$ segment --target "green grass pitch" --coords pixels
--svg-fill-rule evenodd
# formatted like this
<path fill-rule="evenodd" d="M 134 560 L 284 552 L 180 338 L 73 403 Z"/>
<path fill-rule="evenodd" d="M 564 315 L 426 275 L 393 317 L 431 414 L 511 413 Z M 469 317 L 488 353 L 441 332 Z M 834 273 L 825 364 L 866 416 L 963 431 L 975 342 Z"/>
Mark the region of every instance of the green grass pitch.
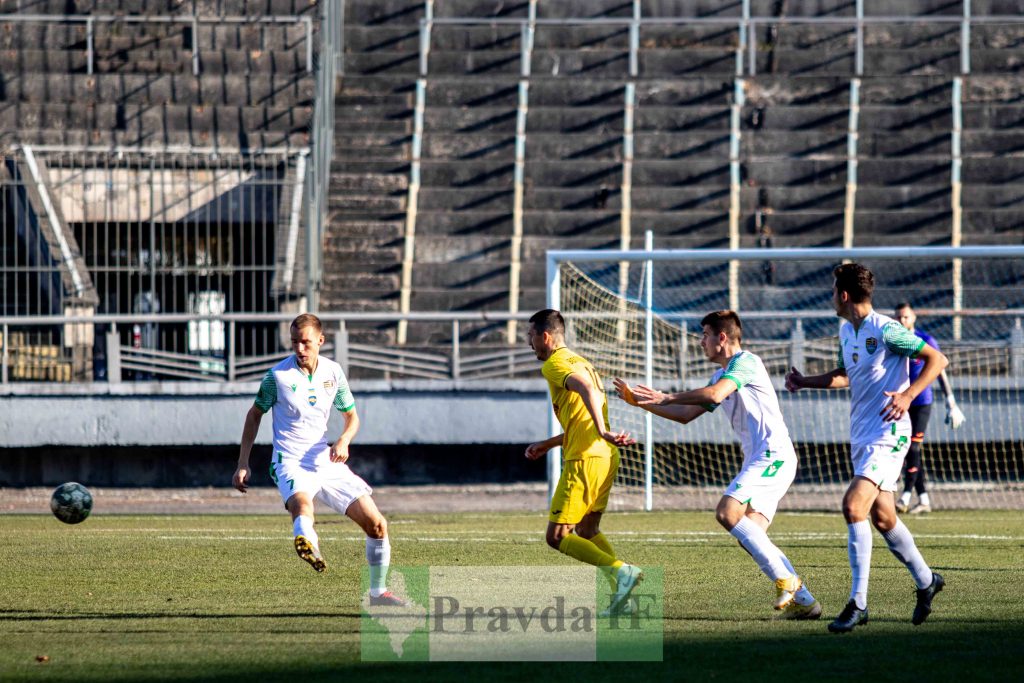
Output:
<path fill-rule="evenodd" d="M 4 516 L 0 523 L 0 680 L 131 681 L 153 680 L 290 681 L 362 678 L 376 683 L 394 680 L 545 681 L 566 672 L 582 681 L 739 680 L 773 681 L 890 679 L 938 681 L 1017 680 L 1024 669 L 1024 516 L 1018 511 L 949 511 L 907 520 L 927 560 L 947 578 L 947 589 L 936 598 L 934 615 L 920 628 L 909 623 L 914 602 L 912 579 L 875 534 L 870 599 L 871 623 L 843 636 L 826 633 L 826 624 L 845 604 L 849 582 L 845 525 L 839 514 L 780 513 L 771 532 L 826 608 L 821 622 L 772 622 L 772 586 L 735 542 L 717 527 L 710 512 L 609 513 L 603 527 L 623 560 L 665 568 L 664 662 L 657 663 L 380 664 L 359 662 L 359 573 L 365 561 L 363 544 L 355 524 L 332 513 L 322 515 L 318 527 L 330 571 L 320 576 L 294 556 L 287 516 L 96 516 L 72 528 L 48 516 Z M 567 565 L 573 562 L 543 544 L 544 513 L 529 514 L 398 515 L 391 517 L 394 565 Z"/>

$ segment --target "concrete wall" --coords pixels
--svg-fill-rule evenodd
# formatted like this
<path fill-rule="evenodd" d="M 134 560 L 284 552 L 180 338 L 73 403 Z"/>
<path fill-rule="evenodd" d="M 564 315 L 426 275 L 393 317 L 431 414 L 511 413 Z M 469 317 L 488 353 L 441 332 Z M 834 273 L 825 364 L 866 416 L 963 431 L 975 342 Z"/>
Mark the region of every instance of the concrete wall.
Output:
<path fill-rule="evenodd" d="M 6 447 L 30 447 L 52 445 L 83 446 L 169 446 L 234 444 L 239 442 L 244 417 L 256 394 L 258 383 L 208 386 L 196 383 L 126 384 L 118 385 L 8 385 L 6 395 L 0 395 L 0 442 Z M 412 381 L 400 383 L 366 382 L 353 386 L 362 426 L 357 440 L 362 445 L 524 443 L 547 437 L 547 388 L 542 382 L 490 383 L 462 384 Z M 269 416 L 262 422 L 257 443 L 269 444 L 273 435 Z M 331 422 L 331 439 L 341 432 L 342 418 L 335 414 Z"/>
<path fill-rule="evenodd" d="M 207 385 L 196 383 L 123 384 L 119 385 L 7 385 L 0 397 L 0 444 L 8 448 L 50 446 L 151 446 L 226 445 L 238 443 L 244 417 L 257 391 L 257 384 Z M 362 426 L 357 440 L 362 445 L 445 444 L 522 444 L 547 437 L 548 397 L 543 381 L 520 381 L 453 383 L 422 381 L 353 383 Z M 1008 389 L 997 393 L 960 390 L 957 398 L 969 421 L 956 434 L 943 424 L 945 413 L 941 398 L 937 400 L 928 431 L 928 442 L 1024 441 L 1024 393 Z M 781 406 L 794 440 L 803 443 L 844 443 L 848 438 L 848 393 L 838 392 L 780 394 Z M 655 440 L 697 443 L 731 443 L 735 439 L 724 415 L 714 414 L 685 426 L 659 419 L 654 420 Z M 643 434 L 643 413 L 613 399 L 610 414 L 613 427 Z M 271 443 L 271 419 L 263 419 L 257 443 Z M 342 419 L 336 414 L 331 423 L 331 439 L 340 433 Z"/>

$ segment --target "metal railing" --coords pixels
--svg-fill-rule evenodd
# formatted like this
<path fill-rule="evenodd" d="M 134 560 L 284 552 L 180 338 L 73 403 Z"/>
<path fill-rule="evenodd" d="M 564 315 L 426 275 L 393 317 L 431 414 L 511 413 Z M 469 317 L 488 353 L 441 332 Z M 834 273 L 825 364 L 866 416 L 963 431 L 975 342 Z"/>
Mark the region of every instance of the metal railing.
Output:
<path fill-rule="evenodd" d="M 855 31 L 853 76 L 864 75 L 865 27 L 916 24 L 960 25 L 960 74 L 969 74 L 971 69 L 971 29 L 972 25 L 1024 24 L 1024 14 L 976 16 L 972 14 L 970 0 L 963 0 L 963 15 L 899 15 L 867 16 L 864 11 L 863 0 L 856 0 L 854 16 L 750 16 L 750 0 L 743 0 L 740 16 L 686 17 L 640 17 L 639 3 L 634 2 L 634 17 L 549 18 L 451 17 L 421 19 L 420 58 L 421 74 L 426 75 L 428 56 L 431 48 L 430 31 L 426 28 L 441 25 L 470 26 L 474 25 L 555 27 L 572 26 L 623 26 L 629 29 L 628 63 L 630 76 L 636 76 L 643 28 L 650 26 L 714 26 L 733 27 L 736 32 L 736 77 L 757 75 L 758 42 L 754 37 L 758 28 L 791 25 L 847 26 Z"/>
<path fill-rule="evenodd" d="M 234 309 L 262 312 L 279 310 L 280 298 L 288 296 L 287 275 L 298 271 L 297 239 L 303 190 L 301 169 L 308 150 L 281 147 L 245 150 L 220 148 L 126 148 L 34 146 L 0 151 L 0 314 L 17 316 L 65 314 L 91 315 L 100 310 L 111 314 L 216 313 Z M 170 347 L 181 347 L 185 338 L 178 332 L 178 340 L 165 342 Z M 262 343 L 252 339 L 245 349 L 260 347 Z"/>
<path fill-rule="evenodd" d="M 0 18 L 0 25 L 10 23 L 33 24 L 85 24 L 86 30 L 87 74 L 93 74 L 96 59 L 95 32 L 97 24 L 129 23 L 134 24 L 181 24 L 190 26 L 192 30 L 191 53 L 192 74 L 198 76 L 201 72 L 201 50 L 198 39 L 200 26 L 237 25 L 283 25 L 288 24 L 305 25 L 306 71 L 311 73 L 313 69 L 313 20 L 309 16 L 279 15 L 252 17 L 237 16 L 153 15 L 142 16 L 104 15 L 100 14 L 82 15 L 2 14 Z"/>
<path fill-rule="evenodd" d="M 293 313 L 201 315 L 179 314 L 0 317 L 0 385 L 37 381 L 56 383 L 191 381 L 214 383 L 258 381 L 267 370 L 290 353 L 287 328 Z M 418 379 L 455 382 L 500 379 L 538 379 L 539 364 L 535 354 L 526 344 L 481 346 L 462 343 L 467 327 L 487 323 L 502 327 L 511 319 L 525 321 L 530 314 L 426 312 L 405 314 L 356 312 L 320 314 L 327 342 L 321 352 L 336 359 L 350 374 L 365 379 Z M 600 364 L 609 358 L 628 375 L 672 386 L 684 387 L 708 374 L 708 365 L 698 346 L 699 313 L 658 313 L 657 319 L 678 328 L 674 340 L 655 340 L 650 331 L 643 344 L 634 349 L 599 347 L 573 341 L 573 348 Z M 1010 331 L 1004 338 L 943 343 L 943 350 L 951 359 L 949 374 L 972 373 L 972 386 L 993 389 L 1024 386 L 1024 311 L 961 310 L 920 308 L 917 312 L 923 322 L 956 316 L 979 320 L 1002 319 Z M 804 329 L 813 321 L 835 321 L 832 310 L 743 312 L 744 327 L 756 333 L 744 342 L 744 347 L 759 354 L 772 375 L 780 377 L 791 366 L 824 369 L 835 360 L 836 338 L 807 339 Z M 409 346 L 352 341 L 362 333 L 403 320 L 414 323 L 434 323 L 448 328 L 450 337 L 442 342 Z M 775 323 L 781 320 L 791 324 L 789 336 L 777 340 L 756 337 L 758 322 Z M 255 334 L 269 334 L 271 338 L 261 351 L 248 350 L 241 341 Z M 567 319 L 592 321 L 605 315 L 620 321 L 622 313 L 566 313 Z M 170 330 L 178 330 L 186 339 L 185 345 L 173 345 Z M 628 313 L 642 320 L 646 312 Z"/>

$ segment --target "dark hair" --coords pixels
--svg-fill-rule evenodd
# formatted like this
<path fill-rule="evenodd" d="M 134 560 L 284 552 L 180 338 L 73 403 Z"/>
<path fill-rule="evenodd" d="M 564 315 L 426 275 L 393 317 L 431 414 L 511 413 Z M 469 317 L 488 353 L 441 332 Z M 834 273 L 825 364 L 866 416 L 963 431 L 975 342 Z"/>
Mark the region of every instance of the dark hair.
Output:
<path fill-rule="evenodd" d="M 742 338 L 742 324 L 738 315 L 735 311 L 729 310 L 721 310 L 710 313 L 703 318 L 700 323 L 701 327 L 708 326 L 716 334 L 725 333 L 728 338 L 736 342 L 740 342 Z"/>
<path fill-rule="evenodd" d="M 894 310 L 897 311 L 904 309 L 909 309 L 913 310 L 913 307 L 910 302 L 904 301 L 899 303 L 895 306 Z"/>
<path fill-rule="evenodd" d="M 558 310 L 552 309 L 544 309 L 534 314 L 529 320 L 530 323 L 538 333 L 549 332 L 553 334 L 564 334 L 565 330 L 565 325 L 564 318 Z"/>
<path fill-rule="evenodd" d="M 848 293 L 851 303 L 862 303 L 871 301 L 874 287 L 874 277 L 870 270 L 860 264 L 850 263 L 836 266 L 833 272 L 836 282 L 837 291 Z"/>
<path fill-rule="evenodd" d="M 312 327 L 319 334 L 323 334 L 323 329 L 321 321 L 315 314 L 305 313 L 296 317 L 291 323 L 290 328 L 300 331 L 306 327 Z"/>

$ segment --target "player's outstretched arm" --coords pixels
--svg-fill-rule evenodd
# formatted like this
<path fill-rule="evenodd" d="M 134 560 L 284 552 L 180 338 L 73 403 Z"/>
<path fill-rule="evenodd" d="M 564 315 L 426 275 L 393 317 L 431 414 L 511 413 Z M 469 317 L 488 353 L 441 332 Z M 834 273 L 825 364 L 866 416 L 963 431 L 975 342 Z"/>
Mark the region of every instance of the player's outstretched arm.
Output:
<path fill-rule="evenodd" d="M 253 405 L 246 414 L 242 435 L 238 462 L 237 467 L 232 479 L 232 483 L 235 488 L 244 493 L 246 492 L 251 474 L 249 467 L 249 458 L 264 413 Z"/>
<path fill-rule="evenodd" d="M 649 403 L 639 404 L 634 394 L 634 388 L 620 378 L 614 378 L 613 383 L 617 393 L 622 400 L 631 405 L 639 407 L 658 416 L 685 424 L 707 412 L 704 407 L 692 405 L 658 405 Z"/>
<path fill-rule="evenodd" d="M 793 366 L 790 371 L 785 377 L 785 387 L 790 392 L 795 392 L 804 389 L 836 389 L 849 387 L 849 380 L 845 368 L 837 368 L 827 373 L 817 375 L 805 376 Z"/>
<path fill-rule="evenodd" d="M 672 405 L 694 405 L 699 406 L 719 404 L 737 389 L 736 383 L 730 379 L 722 378 L 713 384 L 693 390 L 669 394 L 664 393 L 642 385 L 633 388 L 633 392 L 638 404 L 642 407 L 653 405 L 667 406 Z"/>

